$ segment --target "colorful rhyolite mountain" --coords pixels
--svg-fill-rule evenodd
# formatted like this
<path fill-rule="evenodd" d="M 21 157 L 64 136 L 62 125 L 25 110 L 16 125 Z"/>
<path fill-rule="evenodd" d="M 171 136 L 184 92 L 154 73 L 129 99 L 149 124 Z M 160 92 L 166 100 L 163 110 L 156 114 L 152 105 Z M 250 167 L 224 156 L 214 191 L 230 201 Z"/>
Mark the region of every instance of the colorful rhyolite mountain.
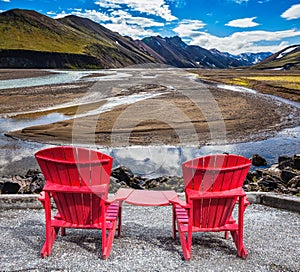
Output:
<path fill-rule="evenodd" d="M 258 69 L 275 68 L 270 63 L 276 63 L 276 68 L 281 67 L 286 68 L 299 65 L 299 46 L 292 47 L 273 55 L 267 52 L 259 53 L 247 53 L 236 56 L 213 49 L 208 50 L 198 46 L 185 44 L 178 36 L 167 38 L 157 37 L 148 37 L 141 40 L 135 40 L 112 31 L 89 19 L 71 15 L 60 19 L 53 19 L 35 11 L 15 9 L 0 13 L 0 68 L 115 68 L 141 64 L 162 64 L 185 68 L 231 68 L 245 66 L 252 66 Z M 292 60 L 288 55 L 292 54 Z"/>

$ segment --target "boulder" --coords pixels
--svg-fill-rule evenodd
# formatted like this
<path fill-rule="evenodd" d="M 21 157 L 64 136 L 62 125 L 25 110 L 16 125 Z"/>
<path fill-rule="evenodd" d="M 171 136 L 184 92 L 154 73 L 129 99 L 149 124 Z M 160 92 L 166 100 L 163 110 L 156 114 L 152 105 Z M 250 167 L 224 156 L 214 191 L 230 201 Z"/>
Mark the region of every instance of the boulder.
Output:
<path fill-rule="evenodd" d="M 21 187 L 18 183 L 14 182 L 6 182 L 2 184 L 1 193 L 4 194 L 16 194 L 20 191 L 19 190 Z"/>
<path fill-rule="evenodd" d="M 287 184 L 288 187 L 293 188 L 300 188 L 300 176 L 296 176 L 292 178 L 292 180 L 291 178 Z"/>
<path fill-rule="evenodd" d="M 294 163 L 294 167 L 295 169 L 300 170 L 300 154 L 295 154 L 293 158 Z"/>
<path fill-rule="evenodd" d="M 286 155 L 282 155 L 278 157 L 278 164 L 283 163 L 281 162 L 291 161 L 292 159 L 292 158 Z"/>
<path fill-rule="evenodd" d="M 293 171 L 292 170 L 292 169 L 288 167 L 288 168 L 285 169 L 281 171 L 281 178 L 285 184 L 289 184 L 287 183 L 292 179 L 298 175 Z"/>
<path fill-rule="evenodd" d="M 134 175 L 132 171 L 128 168 L 124 166 L 120 166 L 112 170 L 111 176 L 115 178 L 120 181 L 124 181 L 127 184 L 131 183 L 131 179 L 133 179 Z"/>
<path fill-rule="evenodd" d="M 251 156 L 250 160 L 252 161 L 252 165 L 257 166 L 267 166 L 267 162 L 265 158 L 264 158 L 258 154 L 255 154 Z"/>

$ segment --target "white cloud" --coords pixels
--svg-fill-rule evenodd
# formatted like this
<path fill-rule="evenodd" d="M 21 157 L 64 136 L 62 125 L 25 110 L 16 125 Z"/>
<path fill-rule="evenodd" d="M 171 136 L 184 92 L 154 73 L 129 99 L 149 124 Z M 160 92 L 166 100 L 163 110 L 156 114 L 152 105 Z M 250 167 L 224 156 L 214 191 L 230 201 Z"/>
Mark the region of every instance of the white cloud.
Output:
<path fill-rule="evenodd" d="M 282 12 L 281 17 L 286 19 L 289 20 L 296 19 L 300 18 L 300 4 L 297 4 L 292 6 L 283 13 Z"/>
<path fill-rule="evenodd" d="M 45 13 L 50 16 L 56 15 L 56 13 L 52 11 L 49 11 Z"/>
<path fill-rule="evenodd" d="M 258 1 L 259 4 L 263 4 L 269 2 L 271 0 L 262 0 Z"/>
<path fill-rule="evenodd" d="M 143 27 L 152 27 L 156 26 L 157 27 L 164 26 L 164 23 L 158 22 L 152 19 L 143 17 L 135 17 L 133 16 L 129 13 L 125 11 L 121 10 L 117 10 L 115 11 L 114 11 L 110 14 L 111 16 L 110 20 L 114 23 L 116 24 L 119 23 L 125 23 L 128 25 L 135 25 Z"/>
<path fill-rule="evenodd" d="M 185 19 L 180 22 L 177 27 L 176 27 L 172 30 L 177 33 L 179 36 L 184 37 L 193 37 L 194 35 L 198 35 L 199 31 L 199 29 L 203 28 L 206 24 L 199 20 L 189 20 Z"/>
<path fill-rule="evenodd" d="M 246 18 L 233 20 L 224 25 L 226 25 L 227 26 L 243 28 L 246 28 L 258 26 L 259 24 L 253 21 L 258 17 L 252 17 L 250 18 Z"/>
<path fill-rule="evenodd" d="M 208 49 L 212 48 L 216 48 L 220 51 L 227 52 L 234 54 L 238 54 L 246 52 L 254 52 L 269 51 L 274 52 L 278 51 L 284 47 L 289 45 L 288 43 L 283 41 L 283 39 L 293 37 L 300 36 L 300 31 L 292 30 L 287 30 L 283 31 L 278 31 L 274 32 L 264 31 L 258 31 L 236 32 L 229 36 L 223 37 L 217 37 L 205 32 L 199 32 L 198 36 L 194 36 L 190 44 L 197 45 Z M 267 43 L 270 45 L 262 45 Z"/>
<path fill-rule="evenodd" d="M 250 0 L 230 0 L 238 4 L 241 4 L 246 3 Z"/>
<path fill-rule="evenodd" d="M 10 3 L 10 0 L 0 0 L 3 2 Z"/>
<path fill-rule="evenodd" d="M 121 22 L 123 23 L 116 23 L 104 24 L 105 27 L 113 31 L 115 31 L 124 36 L 128 36 L 134 39 L 140 39 L 147 36 L 155 36 L 159 34 L 157 33 L 150 29 L 145 29 L 144 27 L 137 25 L 129 25 L 125 22 Z"/>
<path fill-rule="evenodd" d="M 105 5 L 107 5 L 107 7 L 114 7 L 112 6 L 118 7 L 116 6 L 121 7 L 121 5 L 125 5 L 132 11 L 137 11 L 141 13 L 145 13 L 149 15 L 154 15 L 160 17 L 165 20 L 168 21 L 172 21 L 177 19 L 176 17 L 171 14 L 171 10 L 169 9 L 169 5 L 166 4 L 165 0 L 157 0 L 153 1 L 147 0 L 105 0 Z M 98 1 L 94 3 L 99 4 L 101 7 L 101 1 Z"/>
<path fill-rule="evenodd" d="M 81 17 L 88 18 L 96 22 L 101 22 L 110 21 L 111 18 L 107 15 L 103 13 L 99 12 L 95 10 L 90 10 L 78 11 L 74 10 L 69 13 L 67 13 L 64 11 L 61 12 L 63 13 L 58 14 L 54 17 L 55 19 L 64 17 L 68 15 L 75 15 Z"/>
<path fill-rule="evenodd" d="M 96 5 L 98 5 L 103 8 L 121 8 L 121 6 L 112 2 L 113 1 L 107 0 L 103 0 L 95 2 Z"/>
<path fill-rule="evenodd" d="M 143 17 L 135 17 L 126 11 L 122 10 L 116 10 L 112 12 L 108 15 L 94 10 L 88 10 L 80 11 L 74 10 L 69 13 L 63 12 L 57 15 L 53 18 L 60 18 L 64 17 L 68 15 L 75 15 L 81 17 L 88 18 L 94 21 L 99 23 L 110 30 L 115 31 L 123 35 L 132 37 L 134 39 L 138 39 L 143 38 L 146 36 L 158 35 L 160 33 L 156 33 L 149 27 L 163 27 L 164 23 L 156 21 L 152 19 Z"/>

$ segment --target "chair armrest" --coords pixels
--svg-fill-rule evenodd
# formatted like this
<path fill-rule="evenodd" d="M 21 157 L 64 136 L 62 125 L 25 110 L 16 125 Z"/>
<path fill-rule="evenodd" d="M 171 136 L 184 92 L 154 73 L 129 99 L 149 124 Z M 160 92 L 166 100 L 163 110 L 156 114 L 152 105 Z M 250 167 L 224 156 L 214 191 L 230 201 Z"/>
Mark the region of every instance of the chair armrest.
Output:
<path fill-rule="evenodd" d="M 190 205 L 183 200 L 178 197 L 179 196 L 177 196 L 172 199 L 168 201 L 173 205 L 178 205 L 182 207 L 182 208 L 189 209 L 190 207 Z"/>
<path fill-rule="evenodd" d="M 204 192 L 188 189 L 187 190 L 187 194 L 189 199 L 199 199 L 218 198 L 230 198 L 235 197 L 246 196 L 246 195 L 243 189 L 241 187 L 235 189 L 222 191 L 208 192 Z"/>
<path fill-rule="evenodd" d="M 113 203 L 118 203 L 116 202 L 120 203 L 120 201 L 123 201 L 119 199 L 114 196 L 113 196 L 111 197 L 110 198 L 105 200 L 105 205 L 109 205 Z"/>
<path fill-rule="evenodd" d="M 48 182 L 46 182 L 45 187 L 44 185 L 43 191 L 48 192 L 53 192 L 58 193 L 56 192 L 67 193 L 77 193 L 90 194 L 90 193 L 94 194 L 98 194 L 105 193 L 105 192 L 107 185 L 105 184 L 100 185 L 82 186 L 75 186 L 63 185 L 55 184 Z"/>
<path fill-rule="evenodd" d="M 43 203 L 44 201 L 45 203 L 45 193 L 46 192 L 42 191 L 39 196 L 38 199 L 39 201 Z"/>
<path fill-rule="evenodd" d="M 120 188 L 116 193 L 115 198 L 120 201 L 123 201 L 127 199 L 134 191 L 134 189 L 128 188 Z"/>

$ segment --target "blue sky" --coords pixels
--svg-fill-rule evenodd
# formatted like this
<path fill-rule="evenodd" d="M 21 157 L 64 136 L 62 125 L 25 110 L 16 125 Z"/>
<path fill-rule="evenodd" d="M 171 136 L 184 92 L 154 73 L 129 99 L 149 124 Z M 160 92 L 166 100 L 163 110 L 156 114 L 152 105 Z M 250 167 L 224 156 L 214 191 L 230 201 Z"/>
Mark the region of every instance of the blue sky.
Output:
<path fill-rule="evenodd" d="M 198 45 L 207 49 L 216 48 L 221 51 L 237 54 L 247 52 L 278 51 L 289 45 L 300 44 L 300 1 L 290 0 L 74 0 L 70 1 L 50 0 L 0 0 L 0 10 L 5 11 L 13 8 L 32 9 L 53 18 L 57 18 L 72 14 L 83 17 L 89 18 L 112 30 L 136 39 L 140 39 L 147 36 L 157 36 L 168 37 L 178 35 L 188 44 Z"/>

